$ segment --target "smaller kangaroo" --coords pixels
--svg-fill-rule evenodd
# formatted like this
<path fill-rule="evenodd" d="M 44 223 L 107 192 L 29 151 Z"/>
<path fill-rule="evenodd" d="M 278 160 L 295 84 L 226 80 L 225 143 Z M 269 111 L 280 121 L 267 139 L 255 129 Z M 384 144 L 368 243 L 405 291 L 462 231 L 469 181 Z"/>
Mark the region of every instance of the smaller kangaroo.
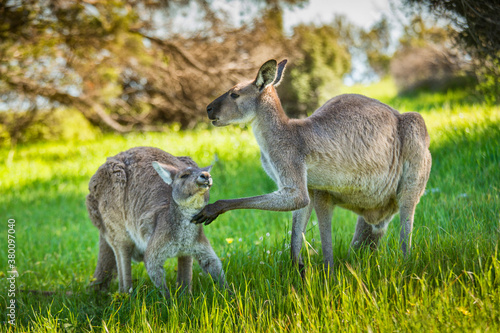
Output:
<path fill-rule="evenodd" d="M 95 281 L 91 284 L 96 289 L 107 289 L 116 271 L 118 271 L 119 285 L 120 292 L 130 292 L 132 287 L 131 270 L 131 259 L 144 262 L 148 273 L 155 286 L 159 288 L 167 299 L 171 296 L 165 281 L 164 263 L 167 258 L 178 257 L 177 285 L 184 289 L 191 290 L 193 256 L 197 260 L 203 270 L 212 276 L 222 287 L 226 287 L 225 277 L 221 262 L 212 248 L 201 227 L 190 222 L 192 216 L 202 210 L 208 202 L 212 179 L 209 173 L 212 167 L 200 168 L 190 157 L 176 157 L 159 149 L 150 147 L 136 147 L 109 158 L 92 177 L 89 183 L 89 194 L 85 200 L 91 221 L 100 231 L 98 263 L 94 274 Z"/>

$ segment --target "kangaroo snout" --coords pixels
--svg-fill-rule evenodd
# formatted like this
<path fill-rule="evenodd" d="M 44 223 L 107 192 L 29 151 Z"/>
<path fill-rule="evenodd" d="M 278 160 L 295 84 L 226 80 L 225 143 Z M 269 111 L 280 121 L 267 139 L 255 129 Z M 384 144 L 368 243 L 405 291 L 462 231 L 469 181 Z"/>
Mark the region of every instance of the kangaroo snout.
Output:
<path fill-rule="evenodd" d="M 209 119 L 211 120 L 215 120 L 214 116 L 213 118 L 214 109 L 212 105 L 213 104 L 209 104 L 207 107 L 207 114 Z"/>
<path fill-rule="evenodd" d="M 205 171 L 203 171 L 198 177 L 196 181 L 197 184 L 201 186 L 211 187 L 212 185 L 212 179 L 209 173 Z"/>

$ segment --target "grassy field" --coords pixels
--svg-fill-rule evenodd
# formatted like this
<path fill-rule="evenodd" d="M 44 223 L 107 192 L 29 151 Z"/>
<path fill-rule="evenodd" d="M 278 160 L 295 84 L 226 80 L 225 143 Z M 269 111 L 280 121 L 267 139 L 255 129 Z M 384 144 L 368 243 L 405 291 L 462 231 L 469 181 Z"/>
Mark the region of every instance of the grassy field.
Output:
<path fill-rule="evenodd" d="M 234 297 L 214 286 L 209 277 L 202 274 L 198 265 L 194 264 L 193 295 L 189 297 L 177 295 L 167 303 L 152 285 L 142 263 L 133 264 L 134 292 L 130 295 L 118 294 L 116 281 L 108 294 L 95 294 L 86 290 L 97 261 L 98 232 L 88 219 L 84 201 L 89 179 L 106 157 L 135 146 L 156 146 L 176 155 L 190 155 L 202 166 L 210 164 L 216 153 L 219 159 L 212 171 L 214 185 L 211 191 L 211 201 L 268 193 L 276 187 L 260 167 L 258 147 L 250 130 L 237 127 L 198 130 L 187 132 L 173 130 L 163 134 L 105 135 L 95 140 L 40 143 L 18 147 L 11 163 L 0 164 L 0 238 L 7 240 L 9 219 L 15 219 L 16 263 L 19 276 L 16 281 L 16 331 L 182 332 L 239 332 L 434 331 L 500 331 L 500 108 L 479 104 L 463 90 L 444 93 L 419 93 L 398 98 L 391 83 L 385 82 L 376 86 L 352 88 L 348 90 L 380 99 L 403 112 L 418 111 L 425 118 L 431 138 L 433 165 L 426 192 L 417 208 L 413 238 L 413 251 L 408 258 L 403 258 L 398 245 L 399 217 L 395 218 L 376 252 L 364 252 L 347 257 L 348 245 L 353 235 L 356 218 L 353 213 L 336 208 L 333 220 L 335 279 L 326 279 L 322 266 L 317 222 L 314 216 L 309 224 L 303 253 L 307 262 L 306 278 L 303 282 L 291 264 L 288 247 L 291 225 L 291 214 L 253 210 L 231 211 L 221 216 L 205 230 L 216 252 L 222 258 L 228 280 L 235 290 Z M 0 254 L 0 331 L 14 331 L 7 321 L 8 290 L 7 243 L 2 240 Z M 174 290 L 176 259 L 166 261 L 167 282 Z M 2 149 L 0 159 L 5 162 L 10 151 Z"/>

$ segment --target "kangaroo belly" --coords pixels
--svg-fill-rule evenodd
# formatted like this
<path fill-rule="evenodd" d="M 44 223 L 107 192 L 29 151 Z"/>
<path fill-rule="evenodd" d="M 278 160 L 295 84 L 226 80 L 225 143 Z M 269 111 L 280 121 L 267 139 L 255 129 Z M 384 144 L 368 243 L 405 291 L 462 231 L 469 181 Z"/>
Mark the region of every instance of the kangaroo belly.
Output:
<path fill-rule="evenodd" d="M 350 167 L 346 165 L 347 163 L 337 162 L 327 159 L 323 157 L 310 158 L 307 165 L 307 180 L 308 188 L 316 190 L 322 190 L 331 193 L 338 205 L 357 212 L 368 210 L 377 210 L 388 205 L 391 200 L 396 197 L 396 192 L 400 174 L 397 165 L 383 164 L 379 165 L 373 164 L 361 164 L 351 163 Z"/>
<path fill-rule="evenodd" d="M 359 204 L 347 203 L 340 203 L 339 206 L 352 211 L 359 215 L 364 217 L 365 220 L 368 224 L 377 225 L 384 220 L 391 219 L 393 215 L 397 212 L 398 208 L 398 204 L 395 198 L 391 197 L 382 204 L 377 207 L 373 208 L 361 208 Z"/>

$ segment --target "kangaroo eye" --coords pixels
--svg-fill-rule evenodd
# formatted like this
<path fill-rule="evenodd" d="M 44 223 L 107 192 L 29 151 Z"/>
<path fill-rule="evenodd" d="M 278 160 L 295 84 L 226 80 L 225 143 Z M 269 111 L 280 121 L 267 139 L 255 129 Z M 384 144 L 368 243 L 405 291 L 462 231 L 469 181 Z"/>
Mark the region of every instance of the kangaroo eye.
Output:
<path fill-rule="evenodd" d="M 179 177 L 182 179 L 188 178 L 189 174 L 190 173 L 185 173 Z"/>
<path fill-rule="evenodd" d="M 239 97 L 241 95 L 239 95 L 235 93 L 232 93 L 230 94 L 231 98 L 235 99 Z"/>

